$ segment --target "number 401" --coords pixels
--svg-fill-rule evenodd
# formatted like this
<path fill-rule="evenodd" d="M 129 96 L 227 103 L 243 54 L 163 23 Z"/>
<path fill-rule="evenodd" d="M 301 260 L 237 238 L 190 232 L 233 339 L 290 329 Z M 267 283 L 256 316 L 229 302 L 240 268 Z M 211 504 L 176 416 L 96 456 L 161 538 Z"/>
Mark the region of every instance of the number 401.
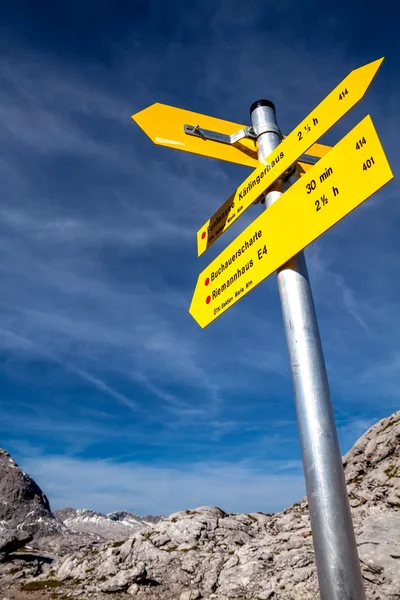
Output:
<path fill-rule="evenodd" d="M 364 162 L 363 166 L 363 170 L 366 170 L 372 167 L 373 164 L 375 164 L 375 162 L 372 156 Z"/>

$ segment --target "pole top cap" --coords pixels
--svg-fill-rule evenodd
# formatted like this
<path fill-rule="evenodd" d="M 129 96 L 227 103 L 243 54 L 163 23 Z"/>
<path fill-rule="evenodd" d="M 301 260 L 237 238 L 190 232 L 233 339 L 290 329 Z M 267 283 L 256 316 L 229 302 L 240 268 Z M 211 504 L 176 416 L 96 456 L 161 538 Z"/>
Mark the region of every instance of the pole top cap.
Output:
<path fill-rule="evenodd" d="M 271 108 L 275 111 L 275 106 L 270 100 L 264 99 L 260 99 L 260 100 L 253 102 L 253 103 L 250 108 L 250 117 L 252 113 L 256 108 L 263 106 Z"/>

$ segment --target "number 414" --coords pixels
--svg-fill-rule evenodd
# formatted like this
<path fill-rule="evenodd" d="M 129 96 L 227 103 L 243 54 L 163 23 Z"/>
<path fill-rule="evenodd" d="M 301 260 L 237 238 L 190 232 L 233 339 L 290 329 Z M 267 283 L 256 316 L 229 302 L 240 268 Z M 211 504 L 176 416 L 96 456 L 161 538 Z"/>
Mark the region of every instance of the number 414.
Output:
<path fill-rule="evenodd" d="M 359 140 L 356 144 L 356 148 L 357 150 L 361 149 L 361 148 L 365 143 L 366 145 L 366 140 L 364 136 L 363 138 Z"/>

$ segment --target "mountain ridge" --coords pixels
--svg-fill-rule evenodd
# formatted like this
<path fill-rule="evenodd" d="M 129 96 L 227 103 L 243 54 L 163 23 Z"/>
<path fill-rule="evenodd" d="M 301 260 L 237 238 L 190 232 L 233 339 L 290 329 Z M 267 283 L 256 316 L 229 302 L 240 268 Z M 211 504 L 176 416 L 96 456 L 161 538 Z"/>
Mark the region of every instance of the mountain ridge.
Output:
<path fill-rule="evenodd" d="M 85 509 L 65 509 L 52 517 L 61 522 L 66 532 L 42 537 L 30 544 L 39 550 L 34 561 L 24 562 L 24 552 L 9 554 L 0 564 L 0 586 L 11 600 L 25 600 L 24 590 L 39 590 L 47 586 L 59 587 L 59 596 L 104 600 L 112 595 L 119 599 L 127 593 L 145 600 L 314 600 L 319 597 L 307 500 L 303 499 L 279 513 L 228 513 L 218 507 L 201 506 L 176 513 L 130 533 L 122 539 L 101 542 L 99 535 L 71 532 L 63 523 L 69 519 L 106 520 L 114 528 L 131 519 L 134 525 L 139 517 L 127 511 L 115 511 L 106 515 Z M 368 600 L 400 600 L 400 410 L 370 428 L 344 457 L 343 462 L 363 578 Z M 35 503 L 41 498 L 44 509 L 48 506 L 36 488 L 31 494 Z M 7 467 L 15 477 L 15 466 L 7 459 Z M 15 536 L 8 544 L 14 547 L 17 542 Z M 21 584 L 25 578 L 32 578 L 27 584 Z"/>
<path fill-rule="evenodd" d="M 155 523 L 159 521 L 162 517 L 152 516 L 148 516 L 147 519 L 129 511 L 114 511 L 107 514 L 89 509 L 85 509 L 65 508 L 66 509 L 58 509 L 54 511 L 55 516 L 64 523 L 69 530 L 75 533 L 82 533 L 91 534 L 105 540 L 115 540 L 124 538 L 141 529 L 150 527 Z"/>

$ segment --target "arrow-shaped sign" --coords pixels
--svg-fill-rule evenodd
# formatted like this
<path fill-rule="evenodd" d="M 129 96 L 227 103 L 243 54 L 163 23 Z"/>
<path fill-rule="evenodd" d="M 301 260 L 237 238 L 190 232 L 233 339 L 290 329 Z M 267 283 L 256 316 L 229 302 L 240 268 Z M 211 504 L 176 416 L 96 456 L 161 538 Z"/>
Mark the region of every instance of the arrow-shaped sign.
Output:
<path fill-rule="evenodd" d="M 353 210 L 393 178 L 391 170 L 370 116 L 367 116 L 311 169 L 266 210 L 215 259 L 199 276 L 193 296 L 189 312 L 200 326 L 204 328 L 291 258 Z"/>
<path fill-rule="evenodd" d="M 156 103 L 135 114 L 131 117 L 152 140 L 156 144 L 179 150 L 197 154 L 255 168 L 259 165 L 255 141 L 248 138 L 243 138 L 233 144 L 227 144 L 197 136 L 185 134 L 185 125 L 199 126 L 201 129 L 214 131 L 229 136 L 247 128 L 246 126 L 160 103 Z M 320 144 L 316 144 L 309 149 L 308 155 L 321 158 L 331 147 Z"/>
<path fill-rule="evenodd" d="M 351 72 L 280 144 L 250 175 L 232 195 L 204 225 L 197 233 L 197 244 L 199 256 L 219 238 L 248 207 L 252 204 L 304 153 L 360 100 L 364 95 L 377 72 L 383 60 L 383 57 Z"/>

